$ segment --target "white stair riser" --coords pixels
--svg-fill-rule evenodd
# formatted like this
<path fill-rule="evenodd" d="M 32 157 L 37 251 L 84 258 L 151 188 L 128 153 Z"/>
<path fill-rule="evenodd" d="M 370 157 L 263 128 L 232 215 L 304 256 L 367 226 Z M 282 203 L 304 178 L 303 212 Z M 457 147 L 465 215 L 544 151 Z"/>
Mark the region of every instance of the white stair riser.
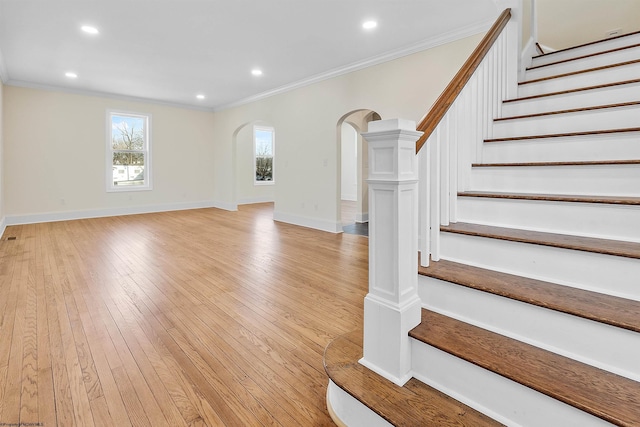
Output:
<path fill-rule="evenodd" d="M 542 116 L 515 119 L 494 121 L 492 138 L 500 138 L 518 136 L 543 135 L 614 129 L 626 129 L 640 126 L 640 105 L 611 108 L 560 114 L 554 114 Z"/>
<path fill-rule="evenodd" d="M 362 403 L 337 386 L 333 381 L 329 380 L 327 391 L 327 404 L 342 423 L 350 427 L 390 427 L 393 426 Z"/>
<path fill-rule="evenodd" d="M 588 57 L 565 62 L 556 63 L 538 68 L 533 68 L 526 71 L 525 76 L 525 80 L 529 80 L 561 74 L 573 72 L 596 67 L 603 66 L 614 63 L 624 62 L 630 60 L 640 58 L 640 46 L 635 46 L 626 49 L 605 53 L 595 56 Z"/>
<path fill-rule="evenodd" d="M 640 382 L 640 334 L 627 330 L 506 298 L 432 278 L 419 275 L 419 292 L 425 308 L 485 329 L 614 373 Z"/>
<path fill-rule="evenodd" d="M 550 166 L 476 167 L 472 168 L 470 191 L 511 192 L 555 194 L 630 196 L 640 196 L 640 165 L 582 165 L 580 166 Z"/>
<path fill-rule="evenodd" d="M 640 260 L 573 250 L 488 238 L 440 232 L 440 258 L 484 268 L 532 278 L 640 301 L 640 289 L 637 284 L 640 276 Z"/>
<path fill-rule="evenodd" d="M 457 204 L 457 221 L 530 230 L 618 240 L 640 242 L 640 206 L 588 203 L 542 201 L 472 197 L 458 197 Z"/>
<path fill-rule="evenodd" d="M 599 43 L 557 52 L 533 58 L 532 62 L 532 66 L 537 66 L 541 65 L 592 54 L 599 52 L 603 52 L 608 50 L 640 43 L 640 33 L 628 36 L 605 40 Z"/>
<path fill-rule="evenodd" d="M 442 351 L 412 339 L 412 357 L 415 377 L 429 385 L 482 412 L 502 423 L 511 426 L 541 427 L 558 426 L 569 426 L 592 427 L 611 426 L 611 424 L 552 398 Z"/>
<path fill-rule="evenodd" d="M 599 89 L 595 89 L 567 94 L 559 95 L 508 102 L 503 103 L 502 108 L 502 117 L 507 117 L 548 112 L 571 109 L 636 101 L 640 100 L 640 83 L 613 86 Z"/>
<path fill-rule="evenodd" d="M 518 97 L 524 97 L 566 90 L 575 89 L 616 82 L 627 80 L 637 79 L 640 74 L 640 63 L 632 64 L 572 75 L 518 85 Z"/>
<path fill-rule="evenodd" d="M 622 133 L 620 134 L 606 134 L 575 137 L 551 138 L 485 143 L 483 147 L 482 160 L 485 163 L 544 162 L 617 160 L 627 160 L 640 159 L 640 133 Z"/>

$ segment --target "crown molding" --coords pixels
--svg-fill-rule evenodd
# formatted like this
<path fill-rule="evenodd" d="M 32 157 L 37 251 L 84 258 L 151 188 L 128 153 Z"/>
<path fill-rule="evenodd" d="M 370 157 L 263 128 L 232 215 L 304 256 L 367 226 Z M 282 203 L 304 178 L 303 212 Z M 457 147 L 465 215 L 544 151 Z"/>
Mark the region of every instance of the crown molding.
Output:
<path fill-rule="evenodd" d="M 474 24 L 457 30 L 445 33 L 439 35 L 405 47 L 395 50 L 341 67 L 295 82 L 236 101 L 213 108 L 213 111 L 219 111 L 233 108 L 250 103 L 326 80 L 397 59 L 413 54 L 430 49 L 487 31 L 495 21 L 492 20 Z"/>
<path fill-rule="evenodd" d="M 214 112 L 212 108 L 201 107 L 192 105 L 152 99 L 147 98 L 130 96 L 105 92 L 71 88 L 52 85 L 48 85 L 24 81 L 10 79 L 4 84 L 11 86 L 48 91 L 59 92 L 78 95 L 106 98 L 124 101 L 159 105 L 177 108 L 194 110 L 206 112 Z"/>

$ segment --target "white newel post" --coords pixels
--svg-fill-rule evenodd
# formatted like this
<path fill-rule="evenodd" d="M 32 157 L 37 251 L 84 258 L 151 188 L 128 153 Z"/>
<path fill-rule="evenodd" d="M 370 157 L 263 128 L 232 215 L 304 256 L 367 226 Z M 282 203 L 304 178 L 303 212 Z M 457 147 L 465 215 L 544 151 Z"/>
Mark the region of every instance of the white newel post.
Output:
<path fill-rule="evenodd" d="M 369 290 L 364 303 L 364 354 L 360 363 L 397 384 L 402 385 L 411 378 L 411 353 L 409 331 L 421 322 L 421 302 L 417 293 L 418 219 L 418 166 L 416 152 L 416 142 L 422 133 L 415 130 L 415 121 L 394 119 L 370 122 L 368 132 L 362 135 L 368 141 L 369 152 L 369 258 Z"/>

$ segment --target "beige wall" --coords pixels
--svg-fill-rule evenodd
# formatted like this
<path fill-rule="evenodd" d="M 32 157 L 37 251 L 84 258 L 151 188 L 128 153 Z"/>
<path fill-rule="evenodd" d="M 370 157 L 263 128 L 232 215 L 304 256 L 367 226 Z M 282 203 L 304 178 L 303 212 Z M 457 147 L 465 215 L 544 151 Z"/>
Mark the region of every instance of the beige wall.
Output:
<path fill-rule="evenodd" d="M 378 112 L 384 118 L 403 118 L 419 121 L 480 40 L 479 35 L 361 70 L 238 107 L 216 112 L 214 116 L 215 134 L 215 183 L 229 182 L 234 174 L 229 161 L 232 151 L 232 134 L 241 125 L 257 120 L 268 122 L 275 127 L 277 137 L 275 205 L 276 217 L 325 229 L 334 229 L 337 223 L 337 202 L 339 198 L 337 134 L 336 127 L 340 118 L 353 110 L 368 109 Z M 216 185 L 214 198 L 219 202 L 234 205 L 233 188 L 227 185 Z"/>
<path fill-rule="evenodd" d="M 110 214 L 129 211 L 133 208 L 173 208 L 212 200 L 214 190 L 213 113 L 105 98 L 15 87 L 4 86 L 4 133 L 5 211 L 7 218 L 65 212 L 93 212 L 99 214 Z M 107 193 L 105 189 L 106 169 L 106 109 L 115 109 L 152 114 L 152 130 L 153 190 L 118 193 Z"/>
<path fill-rule="evenodd" d="M 589 42 L 606 38 L 606 31 L 621 28 L 623 34 L 640 30 L 640 0 L 536 0 L 536 6 L 538 26 L 538 39 L 541 44 L 553 49 L 561 49 Z"/>
<path fill-rule="evenodd" d="M 0 80 L 0 238 L 4 228 L 5 211 L 4 200 L 4 172 L 5 170 L 3 158 L 4 146 L 4 137 L 3 139 L 4 131 L 4 113 L 4 86 Z"/>
<path fill-rule="evenodd" d="M 533 10 L 532 0 L 523 0 L 522 5 L 522 27 L 522 39 L 521 48 L 525 48 L 525 47 L 533 35 L 531 26 L 531 22 Z"/>
<path fill-rule="evenodd" d="M 107 98 L 8 86 L 4 87 L 4 161 L 2 165 L 5 179 L 4 210 L 8 221 L 46 220 L 51 214 L 89 212 L 88 216 L 116 214 L 130 210 L 136 211 L 170 209 L 200 204 L 234 208 L 239 199 L 274 196 L 276 218 L 332 231 L 339 229 L 339 154 L 337 140 L 338 121 L 350 112 L 363 109 L 374 110 L 384 118 L 403 118 L 419 121 L 479 41 L 481 34 L 465 39 L 237 107 L 212 113 Z M 107 108 L 152 114 L 153 160 L 153 191 L 106 193 L 105 188 L 105 118 Z M 248 142 L 251 126 L 241 127 L 256 122 L 267 123 L 276 129 L 276 185 L 267 189 L 250 188 L 235 181 L 252 166 L 244 162 L 243 147 L 233 146 L 233 141 Z"/>

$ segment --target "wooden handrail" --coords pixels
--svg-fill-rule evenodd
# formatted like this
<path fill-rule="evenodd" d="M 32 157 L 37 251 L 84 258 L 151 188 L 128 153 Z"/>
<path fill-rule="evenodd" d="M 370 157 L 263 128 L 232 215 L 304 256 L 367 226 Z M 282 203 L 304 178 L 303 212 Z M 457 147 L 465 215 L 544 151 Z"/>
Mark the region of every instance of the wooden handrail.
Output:
<path fill-rule="evenodd" d="M 486 55 L 489 51 L 508 22 L 511 16 L 511 9 L 507 8 L 501 14 L 491 28 L 486 34 L 480 43 L 433 105 L 429 112 L 418 125 L 417 130 L 423 132 L 423 134 L 416 143 L 416 153 L 418 153 L 428 138 L 435 129 L 458 96 Z"/>

